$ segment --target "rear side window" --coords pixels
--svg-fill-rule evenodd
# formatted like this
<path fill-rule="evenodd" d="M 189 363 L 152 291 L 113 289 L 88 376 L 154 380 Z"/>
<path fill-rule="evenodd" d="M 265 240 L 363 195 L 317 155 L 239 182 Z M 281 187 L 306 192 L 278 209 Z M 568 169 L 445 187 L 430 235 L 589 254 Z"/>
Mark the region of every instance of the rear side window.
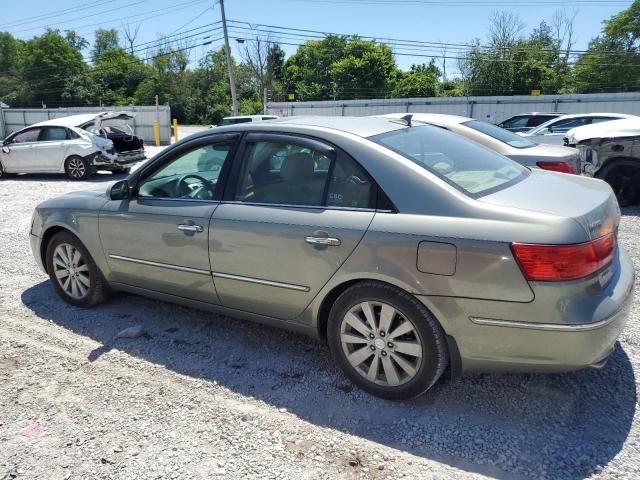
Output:
<path fill-rule="evenodd" d="M 40 132 L 40 128 L 34 128 L 18 133 L 11 139 L 11 143 L 23 143 L 34 142 L 38 141 L 38 139 Z"/>
<path fill-rule="evenodd" d="M 42 141 L 57 141 L 64 140 L 68 139 L 67 129 L 63 127 L 46 127 L 42 129 L 39 140 Z"/>
<path fill-rule="evenodd" d="M 272 204 L 299 206 L 318 206 L 360 208 L 370 208 L 373 189 L 371 180 L 363 169 L 352 159 L 340 153 L 334 159 L 319 151 L 295 143 L 268 141 L 249 143 L 243 163 L 235 200 L 249 203 Z"/>
<path fill-rule="evenodd" d="M 495 152 L 443 129 L 429 126 L 417 126 L 393 131 L 371 137 L 369 139 L 405 157 L 468 195 L 476 197 L 505 188 L 524 179 L 529 173 L 526 168 Z"/>
<path fill-rule="evenodd" d="M 529 127 L 536 127 L 554 118 L 557 118 L 557 116 L 537 115 L 530 117 L 528 122 L 527 125 Z"/>

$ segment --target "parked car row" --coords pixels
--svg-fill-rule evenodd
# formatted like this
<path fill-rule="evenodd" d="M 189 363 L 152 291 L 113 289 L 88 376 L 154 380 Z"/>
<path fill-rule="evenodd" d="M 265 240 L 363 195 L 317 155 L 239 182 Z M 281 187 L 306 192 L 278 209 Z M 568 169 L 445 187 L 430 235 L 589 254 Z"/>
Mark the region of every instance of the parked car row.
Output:
<path fill-rule="evenodd" d="M 104 112 L 99 114 L 81 114 L 53 119 L 32 125 L 9 135 L 2 143 L 0 154 L 0 175 L 23 173 L 63 173 L 73 180 L 83 180 L 91 176 L 98 170 L 107 170 L 116 173 L 128 173 L 132 165 L 145 159 L 144 140 L 134 135 L 128 122 L 133 119 L 134 114 L 127 112 Z"/>

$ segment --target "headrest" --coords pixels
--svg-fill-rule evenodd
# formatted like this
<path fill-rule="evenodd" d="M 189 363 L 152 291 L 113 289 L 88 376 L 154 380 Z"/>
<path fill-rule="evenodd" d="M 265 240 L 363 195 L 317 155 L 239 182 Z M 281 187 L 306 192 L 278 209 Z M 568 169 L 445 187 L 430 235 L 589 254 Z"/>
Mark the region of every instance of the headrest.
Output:
<path fill-rule="evenodd" d="M 306 182 L 313 179 L 314 171 L 314 161 L 310 153 L 296 153 L 286 157 L 283 161 L 280 172 L 283 181 L 290 184 Z"/>

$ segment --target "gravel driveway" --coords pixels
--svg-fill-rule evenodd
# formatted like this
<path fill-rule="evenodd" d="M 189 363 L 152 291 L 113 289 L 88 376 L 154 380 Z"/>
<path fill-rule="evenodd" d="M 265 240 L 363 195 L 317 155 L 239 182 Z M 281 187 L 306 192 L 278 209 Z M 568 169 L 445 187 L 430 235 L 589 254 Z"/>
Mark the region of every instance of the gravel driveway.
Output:
<path fill-rule="evenodd" d="M 396 403 L 380 400 L 354 389 L 331 361 L 327 348 L 306 337 L 125 294 L 90 311 L 70 307 L 56 297 L 46 276 L 37 270 L 26 239 L 32 211 L 41 200 L 73 190 L 105 187 L 115 176 L 104 173 L 83 184 L 52 176 L 22 176 L 0 181 L 0 478 L 85 479 L 262 478 L 293 479 L 380 478 L 459 479 L 492 477 L 506 479 L 640 478 L 640 419 L 637 413 L 637 374 L 640 370 L 640 297 L 636 301 L 631 319 L 610 362 L 601 370 L 558 375 L 475 375 L 459 380 L 443 379 L 430 393 L 412 402 Z M 640 210 L 627 210 L 620 229 L 621 241 L 640 266 Z M 119 331 L 135 325 L 143 326 L 144 336 L 114 339 Z"/>

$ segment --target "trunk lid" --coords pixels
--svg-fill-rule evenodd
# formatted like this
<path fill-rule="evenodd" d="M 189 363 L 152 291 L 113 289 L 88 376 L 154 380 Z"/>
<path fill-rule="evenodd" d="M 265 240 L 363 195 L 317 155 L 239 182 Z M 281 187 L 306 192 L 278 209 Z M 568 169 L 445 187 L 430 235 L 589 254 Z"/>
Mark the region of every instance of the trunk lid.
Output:
<path fill-rule="evenodd" d="M 573 219 L 581 225 L 587 234 L 585 241 L 596 239 L 608 233 L 617 231 L 620 219 L 620 210 L 614 194 L 609 185 L 600 180 L 580 176 L 557 173 L 534 169 L 526 179 L 514 185 L 492 194 L 479 198 L 481 202 Z"/>

